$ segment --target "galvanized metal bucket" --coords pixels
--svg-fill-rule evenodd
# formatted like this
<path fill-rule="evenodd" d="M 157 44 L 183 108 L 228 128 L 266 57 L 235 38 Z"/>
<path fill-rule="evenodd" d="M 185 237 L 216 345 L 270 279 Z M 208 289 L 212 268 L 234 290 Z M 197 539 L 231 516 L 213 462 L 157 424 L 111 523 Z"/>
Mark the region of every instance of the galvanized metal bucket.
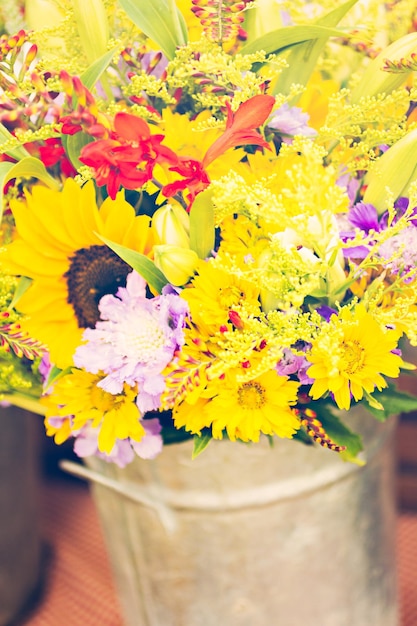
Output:
<path fill-rule="evenodd" d="M 367 465 L 361 467 L 343 462 L 334 452 L 292 441 L 277 441 L 272 449 L 266 441 L 256 446 L 214 440 L 196 460 L 191 460 L 191 442 L 168 446 L 155 461 L 138 460 L 123 470 L 94 458 L 88 459 L 85 474 L 93 483 L 93 494 L 101 519 L 121 604 L 127 626 L 318 626 L 398 626 L 395 548 L 394 433 L 395 421 L 379 425 L 370 415 L 352 411 L 345 421 L 362 432 L 366 443 Z"/>

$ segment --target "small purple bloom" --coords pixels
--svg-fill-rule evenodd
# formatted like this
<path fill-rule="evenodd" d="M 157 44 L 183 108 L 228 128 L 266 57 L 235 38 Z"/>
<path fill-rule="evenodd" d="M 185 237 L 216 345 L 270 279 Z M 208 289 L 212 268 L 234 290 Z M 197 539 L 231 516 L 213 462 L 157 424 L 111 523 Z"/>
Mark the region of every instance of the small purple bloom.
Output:
<path fill-rule="evenodd" d="M 282 376 L 288 376 L 295 375 L 302 385 L 309 384 L 314 382 L 306 373 L 311 364 L 304 356 L 295 354 L 290 348 L 285 348 L 281 359 L 276 366 L 277 373 Z"/>
<path fill-rule="evenodd" d="M 334 309 L 326 305 L 319 306 L 316 310 L 323 319 L 327 322 L 329 322 L 332 315 L 336 315 L 338 314 L 337 310 Z"/>
<path fill-rule="evenodd" d="M 309 114 L 303 112 L 301 108 L 297 107 L 291 107 L 285 102 L 278 110 L 274 112 L 267 125 L 270 128 L 277 131 L 281 136 L 284 143 L 292 143 L 293 137 L 297 135 L 301 135 L 307 137 L 314 137 L 318 134 L 316 130 L 308 126 Z"/>
<path fill-rule="evenodd" d="M 376 209 L 373 205 L 368 203 L 359 202 L 350 209 L 348 215 L 348 219 L 353 226 L 359 228 L 367 234 L 372 230 L 378 233 L 381 229 L 378 220 L 378 214 Z"/>

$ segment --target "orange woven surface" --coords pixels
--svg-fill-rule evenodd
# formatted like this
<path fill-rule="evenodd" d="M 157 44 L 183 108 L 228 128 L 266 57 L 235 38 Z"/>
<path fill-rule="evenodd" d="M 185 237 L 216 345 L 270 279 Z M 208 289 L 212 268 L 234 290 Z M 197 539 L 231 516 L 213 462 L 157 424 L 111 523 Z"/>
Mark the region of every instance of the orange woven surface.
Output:
<path fill-rule="evenodd" d="M 122 620 L 114 589 L 98 519 L 87 488 L 83 483 L 53 481 L 44 483 L 42 495 L 43 535 L 48 542 L 46 576 L 43 594 L 38 603 L 18 626 L 122 626 Z M 417 513 L 402 513 L 398 520 L 398 547 L 401 614 L 401 626 L 417 626 Z"/>

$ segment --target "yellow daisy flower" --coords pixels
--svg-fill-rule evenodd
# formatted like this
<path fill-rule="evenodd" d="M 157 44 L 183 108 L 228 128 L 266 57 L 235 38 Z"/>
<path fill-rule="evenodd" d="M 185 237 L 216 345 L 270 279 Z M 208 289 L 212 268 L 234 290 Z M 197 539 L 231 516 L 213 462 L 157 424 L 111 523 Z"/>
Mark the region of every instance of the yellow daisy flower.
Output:
<path fill-rule="evenodd" d="M 212 381 L 203 395 L 211 395 L 208 400 L 198 399 L 197 404 L 190 405 L 185 401 L 173 410 L 176 428 L 183 426 L 192 433 L 199 433 L 203 427 L 211 427 L 213 438 L 222 439 L 225 430 L 230 440 L 258 441 L 261 433 L 267 435 L 276 435 L 282 438 L 291 438 L 300 427 L 299 419 L 291 408 L 296 402 L 299 383 L 290 380 L 285 376 L 280 376 L 274 371 L 269 371 L 251 380 L 239 381 L 234 373 L 228 373 L 225 378 Z"/>
<path fill-rule="evenodd" d="M 43 402 L 47 407 L 45 419 L 46 430 L 48 435 L 55 435 L 55 440 L 59 443 L 65 440 L 71 433 L 79 430 L 87 424 L 100 429 L 98 437 L 98 449 L 102 452 L 110 454 L 117 440 L 122 440 L 129 437 L 137 441 L 141 440 L 145 433 L 144 429 L 140 421 L 140 413 L 135 401 L 136 391 L 126 384 L 122 394 L 114 395 L 107 392 L 96 385 L 102 377 L 82 370 L 73 369 L 71 373 L 58 380 L 54 386 L 53 394 L 44 398 Z M 61 427 L 55 427 L 52 418 L 74 416 L 72 420 L 66 419 Z"/>
<path fill-rule="evenodd" d="M 384 329 L 372 315 L 368 313 L 363 305 L 359 305 L 353 310 L 343 309 L 338 316 L 332 316 L 328 325 L 324 325 L 317 339 L 313 340 L 311 352 L 306 356 L 312 365 L 307 371 L 308 376 L 315 379 L 309 393 L 315 401 L 328 392 L 332 392 L 339 408 L 349 410 L 351 402 L 351 394 L 356 402 L 363 398 L 364 393 L 371 394 L 376 388 L 380 390 L 388 385 L 383 376 L 394 378 L 398 377 L 403 363 L 401 357 L 391 352 L 396 348 L 401 334 L 398 330 Z"/>
<path fill-rule="evenodd" d="M 124 200 L 123 194 L 119 194 L 114 201 L 108 197 L 98 209 L 96 202 L 94 185 L 91 181 L 81 188 L 71 179 L 67 179 L 62 191 L 55 191 L 42 186 L 36 186 L 26 196 L 26 201 L 13 201 L 11 205 L 16 224 L 17 238 L 6 250 L 3 258 L 9 272 L 31 278 L 33 282 L 18 303 L 19 310 L 26 315 L 25 330 L 48 346 L 52 363 L 62 368 L 72 365 L 72 356 L 81 339 L 83 330 L 88 327 L 94 327 L 99 317 L 98 302 L 103 295 L 116 292 L 119 286 L 124 286 L 127 275 L 132 269 L 115 254 L 96 235 L 102 235 L 110 240 L 146 254 L 150 251 L 150 239 L 149 218 L 145 216 L 136 216 L 133 207 Z"/>
<path fill-rule="evenodd" d="M 224 270 L 213 266 L 212 262 L 201 262 L 198 267 L 198 275 L 192 280 L 192 285 L 182 291 L 181 296 L 188 302 L 193 322 L 201 332 L 203 336 L 210 336 L 209 328 L 214 326 L 217 332 L 220 326 L 227 324 L 230 320 L 230 311 L 238 312 L 243 311 L 247 314 L 259 315 L 260 310 L 259 295 L 259 287 Z"/>

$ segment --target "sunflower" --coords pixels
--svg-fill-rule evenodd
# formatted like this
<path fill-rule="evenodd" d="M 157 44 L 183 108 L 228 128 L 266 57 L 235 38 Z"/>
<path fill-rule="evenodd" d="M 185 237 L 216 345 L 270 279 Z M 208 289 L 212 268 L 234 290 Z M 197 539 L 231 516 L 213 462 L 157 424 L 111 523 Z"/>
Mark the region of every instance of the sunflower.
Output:
<path fill-rule="evenodd" d="M 135 401 L 136 391 L 125 383 L 122 393 L 115 395 L 109 393 L 98 387 L 97 383 L 102 380 L 102 376 L 73 368 L 70 373 L 62 377 L 55 383 L 52 395 L 44 398 L 42 403 L 46 406 L 45 421 L 47 435 L 54 435 L 57 443 L 63 442 L 70 434 L 76 433 L 86 425 L 99 429 L 98 440 L 98 447 L 101 452 L 110 454 L 117 440 L 123 440 L 129 438 L 139 442 L 146 433 L 140 421 L 140 413 Z M 56 429 L 55 424 L 56 418 L 62 418 L 62 425 Z"/>
<path fill-rule="evenodd" d="M 72 365 L 72 356 L 80 342 L 84 328 L 93 328 L 99 318 L 98 303 L 103 295 L 116 292 L 119 286 L 125 286 L 127 275 L 132 269 L 105 245 L 97 235 L 101 235 L 112 241 L 146 254 L 150 251 L 149 217 L 136 216 L 133 207 L 124 200 L 123 194 L 118 194 L 115 200 L 107 198 L 99 209 L 96 202 L 94 184 L 90 181 L 82 188 L 69 178 L 60 192 L 36 185 L 23 201 L 12 201 L 12 209 L 16 224 L 16 240 L 5 249 L 4 260 L 10 273 L 32 278 L 32 284 L 18 302 L 18 309 L 28 317 L 24 327 L 30 335 L 46 344 L 49 350 L 51 361 L 61 369 Z"/>
<path fill-rule="evenodd" d="M 173 414 L 176 428 L 184 427 L 190 432 L 198 434 L 203 427 L 211 427 L 213 438 L 222 439 L 225 431 L 230 440 L 258 441 L 261 433 L 267 435 L 275 435 L 282 438 L 291 438 L 300 427 L 299 419 L 291 407 L 296 403 L 299 383 L 289 380 L 287 376 L 280 376 L 274 371 L 269 371 L 253 379 L 241 381 L 236 377 L 236 372 L 230 371 L 226 376 L 210 382 L 202 396 L 212 396 L 205 401 L 201 396 L 195 404 L 189 404 L 186 400 L 174 409 Z"/>
<path fill-rule="evenodd" d="M 344 309 L 337 315 L 332 316 L 328 325 L 324 325 L 318 337 L 312 341 L 312 350 L 307 356 L 312 365 L 307 371 L 307 375 L 315 380 L 308 394 L 315 400 L 331 391 L 339 408 L 349 410 L 352 396 L 356 402 L 361 400 L 365 394 L 371 394 L 376 388 L 380 390 L 387 386 L 384 376 L 395 378 L 399 376 L 400 368 L 403 363 L 401 357 L 393 352 L 397 347 L 401 332 L 393 329 L 385 328 L 367 311 L 363 305 L 358 305 L 354 310 Z"/>

